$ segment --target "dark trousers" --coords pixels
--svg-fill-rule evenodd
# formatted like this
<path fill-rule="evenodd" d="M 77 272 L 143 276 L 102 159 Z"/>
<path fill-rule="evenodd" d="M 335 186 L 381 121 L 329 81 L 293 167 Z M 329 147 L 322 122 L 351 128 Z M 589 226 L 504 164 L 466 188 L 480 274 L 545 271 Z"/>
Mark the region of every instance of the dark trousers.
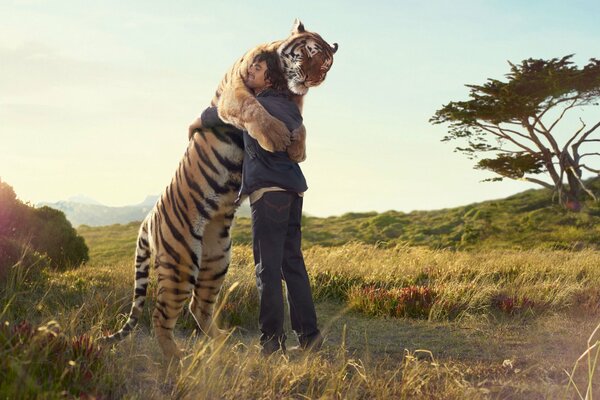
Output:
<path fill-rule="evenodd" d="M 301 345 L 308 343 L 319 334 L 316 315 L 308 277 L 301 249 L 301 219 L 303 198 L 292 192 L 276 191 L 266 193 L 251 206 L 252 214 L 253 250 L 256 272 L 256 279 L 260 301 L 259 318 L 259 326 L 262 333 L 260 341 L 263 347 L 283 347 L 286 338 L 283 330 L 284 320 L 284 311 L 282 281 L 285 280 L 292 328 L 298 336 Z"/>

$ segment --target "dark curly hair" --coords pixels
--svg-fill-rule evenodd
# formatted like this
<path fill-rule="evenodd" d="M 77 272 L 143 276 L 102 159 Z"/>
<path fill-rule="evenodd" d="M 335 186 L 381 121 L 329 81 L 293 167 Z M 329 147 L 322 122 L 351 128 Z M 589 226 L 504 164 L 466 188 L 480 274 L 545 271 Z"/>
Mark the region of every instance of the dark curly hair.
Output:
<path fill-rule="evenodd" d="M 261 52 L 253 58 L 253 63 L 265 61 L 266 62 L 267 70 L 265 73 L 265 78 L 269 80 L 273 89 L 280 92 L 284 93 L 289 96 L 291 93 L 288 88 L 287 80 L 281 67 L 279 57 L 276 52 Z"/>

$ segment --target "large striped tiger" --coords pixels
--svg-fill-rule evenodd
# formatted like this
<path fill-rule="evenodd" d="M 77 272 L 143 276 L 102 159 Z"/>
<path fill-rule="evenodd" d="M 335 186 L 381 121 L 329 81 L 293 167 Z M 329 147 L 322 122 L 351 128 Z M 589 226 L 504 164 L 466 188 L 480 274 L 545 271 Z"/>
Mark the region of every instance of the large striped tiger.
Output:
<path fill-rule="evenodd" d="M 214 306 L 229 266 L 231 245 L 230 229 L 237 206 L 236 201 L 240 187 L 243 156 L 243 139 L 237 130 L 227 126 L 220 126 L 212 129 L 201 128 L 191 139 L 174 177 L 140 227 L 136 249 L 134 298 L 128 321 L 120 331 L 103 339 L 110 343 L 122 339 L 130 333 L 141 316 L 147 292 L 150 262 L 153 254 L 158 283 L 156 305 L 152 318 L 156 337 L 165 356 L 179 358 L 183 354 L 172 337 L 175 323 L 187 300 L 191 297 L 190 310 L 201 330 L 213 338 L 223 334 L 213 321 Z M 258 46 L 245 54 L 231 69 L 220 84 L 211 105 L 218 105 L 222 119 L 250 132 L 268 149 L 281 149 L 285 144 L 275 133 L 290 134 L 282 123 L 269 115 L 256 100 L 244 83 L 248 68 L 255 55 L 263 51 L 275 51 L 279 54 L 288 82 L 289 89 L 296 94 L 297 104 L 301 105 L 308 88 L 322 83 L 332 63 L 337 44 L 332 47 L 317 34 L 305 30 L 302 23 L 296 19 L 291 35 L 287 39 Z"/>

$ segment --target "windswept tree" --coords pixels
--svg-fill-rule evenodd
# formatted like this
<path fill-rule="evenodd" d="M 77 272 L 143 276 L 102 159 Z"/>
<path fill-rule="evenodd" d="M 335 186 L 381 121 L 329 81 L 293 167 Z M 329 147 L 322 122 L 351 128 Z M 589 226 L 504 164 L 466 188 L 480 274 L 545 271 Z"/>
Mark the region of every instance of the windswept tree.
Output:
<path fill-rule="evenodd" d="M 458 140 L 466 145 L 456 147 L 456 151 L 464 153 L 471 159 L 478 159 L 475 168 L 489 170 L 499 175 L 487 181 L 500 181 L 506 178 L 529 181 L 553 190 L 557 196 L 560 204 L 572 210 L 579 210 L 581 197 L 588 196 L 596 200 L 595 194 L 586 187 L 582 179 L 582 171 L 600 174 L 599 152 L 590 150 L 600 139 L 596 135 L 600 122 L 588 126 L 580 117 L 579 122 L 569 123 L 565 115 L 570 111 L 587 106 L 597 106 L 600 95 L 600 60 L 593 59 L 580 70 L 571 60 L 572 54 L 559 59 L 530 59 L 522 61 L 520 65 L 510 64 L 510 73 L 506 74 L 507 81 L 490 79 L 483 85 L 467 85 L 470 89 L 469 100 L 448 103 L 438 110 L 429 121 L 434 124 L 449 123 L 448 133 L 441 141 Z"/>

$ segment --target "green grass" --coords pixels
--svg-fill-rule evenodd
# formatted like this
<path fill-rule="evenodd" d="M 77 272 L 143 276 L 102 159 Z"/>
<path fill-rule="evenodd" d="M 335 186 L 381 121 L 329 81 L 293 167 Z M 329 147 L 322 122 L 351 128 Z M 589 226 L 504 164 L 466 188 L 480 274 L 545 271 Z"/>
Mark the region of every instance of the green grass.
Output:
<path fill-rule="evenodd" d="M 415 211 L 408 213 L 389 211 L 382 213 L 348 213 L 341 216 L 322 218 L 303 216 L 303 242 L 305 249 L 314 246 L 338 246 L 354 242 L 376 245 L 380 247 L 392 247 L 399 245 L 437 249 L 473 250 L 502 249 L 524 250 L 535 249 L 561 249 L 565 250 L 587 248 L 597 249 L 600 242 L 600 203 L 588 202 L 580 213 L 567 212 L 552 202 L 552 194 L 547 190 L 530 190 L 504 199 L 494 200 L 448 209 L 429 211 Z M 137 235 L 139 223 L 94 228 L 82 226 L 77 230 L 85 237 L 90 249 L 92 261 L 97 256 L 111 263 L 128 255 L 121 252 L 122 246 Z M 240 216 L 235 222 L 232 232 L 235 244 L 251 244 L 251 220 Z M 586 183 L 595 191 L 600 193 L 600 178 Z"/>
<path fill-rule="evenodd" d="M 133 261 L 132 242 L 135 243 L 141 222 L 132 222 L 124 225 L 118 224 L 101 227 L 92 227 L 84 225 L 78 228 L 78 233 L 83 236 L 90 250 L 89 254 L 91 262 L 96 263 L 101 262 L 112 264 L 129 258 Z"/>

